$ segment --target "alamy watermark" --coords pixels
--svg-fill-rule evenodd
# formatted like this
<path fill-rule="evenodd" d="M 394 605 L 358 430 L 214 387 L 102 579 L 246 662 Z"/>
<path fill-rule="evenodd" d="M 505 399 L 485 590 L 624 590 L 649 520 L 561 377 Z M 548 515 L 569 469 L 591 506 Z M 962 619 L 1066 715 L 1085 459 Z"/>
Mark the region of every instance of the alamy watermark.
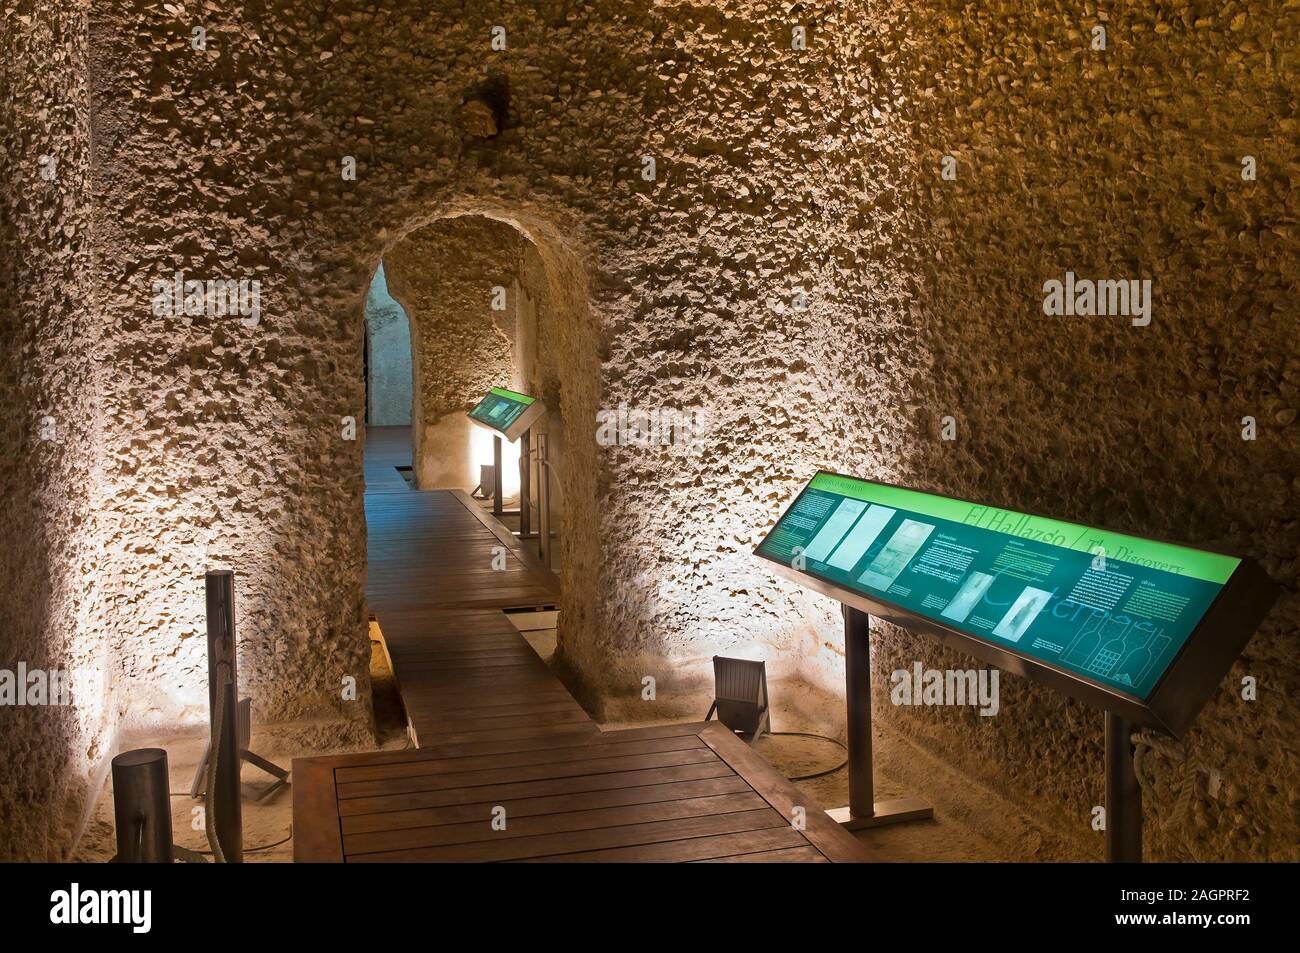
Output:
<path fill-rule="evenodd" d="M 706 428 L 705 414 L 701 408 L 656 408 L 652 409 L 630 408 L 626 402 L 621 402 L 616 409 L 600 409 L 596 415 L 597 426 L 596 441 L 599 446 L 675 446 L 696 447 Z"/>
<path fill-rule="evenodd" d="M 1130 316 L 1132 326 L 1147 326 L 1151 323 L 1152 279 L 1077 279 L 1073 271 L 1066 271 L 1064 280 L 1050 279 L 1043 284 L 1043 312 L 1050 316 Z"/>
<path fill-rule="evenodd" d="M 150 889 L 102 889 L 82 888 L 74 881 L 67 890 L 56 890 L 50 894 L 51 907 L 49 917 L 52 925 L 129 925 L 135 934 L 149 933 L 151 929 L 151 908 L 152 894 Z"/>
<path fill-rule="evenodd" d="M 995 716 L 1000 709 L 999 694 L 999 669 L 967 670 L 947 670 L 923 669 L 922 662 L 916 661 L 912 671 L 901 669 L 891 673 L 891 702 L 897 706 L 954 706 L 979 705 L 979 715 L 988 717 Z"/>
<path fill-rule="evenodd" d="M 215 317 L 238 316 L 242 325 L 249 328 L 257 327 L 261 316 L 261 282 L 256 279 L 187 279 L 183 272 L 178 271 L 170 278 L 157 279 L 153 283 L 152 311 L 155 317 L 202 316 Z"/>
<path fill-rule="evenodd" d="M 100 696 L 103 683 L 102 673 L 95 670 L 76 670 L 28 668 L 25 662 L 20 661 L 15 669 L 0 669 L 0 707 L 49 706 L 71 706 L 78 698 L 93 698 Z"/>

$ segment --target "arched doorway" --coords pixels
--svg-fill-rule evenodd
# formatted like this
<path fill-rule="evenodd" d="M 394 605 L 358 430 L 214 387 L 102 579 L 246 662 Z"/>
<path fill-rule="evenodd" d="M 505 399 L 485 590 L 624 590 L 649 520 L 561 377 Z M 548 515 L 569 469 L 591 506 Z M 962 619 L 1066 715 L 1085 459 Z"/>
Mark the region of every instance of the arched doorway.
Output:
<path fill-rule="evenodd" d="M 410 426 L 412 419 L 413 382 L 411 329 L 407 312 L 389 293 L 384 266 L 381 262 L 371 282 L 365 305 L 365 360 L 366 400 L 365 421 L 367 426 Z"/>
<path fill-rule="evenodd" d="M 555 544 L 553 565 L 561 575 L 559 649 L 563 660 L 567 632 L 593 620 L 597 580 L 598 524 L 595 513 L 595 422 L 600 390 L 600 365 L 594 321 L 589 308 L 588 267 L 571 238 L 549 222 L 496 209 L 473 208 L 413 222 L 381 250 L 387 291 L 409 316 L 413 379 L 410 463 L 418 489 L 472 489 L 478 482 L 478 464 L 491 461 L 491 445 L 464 415 L 491 386 L 506 386 L 544 400 L 549 413 L 533 430 L 547 435 Z M 507 496 L 518 488 L 517 445 L 504 461 Z"/>

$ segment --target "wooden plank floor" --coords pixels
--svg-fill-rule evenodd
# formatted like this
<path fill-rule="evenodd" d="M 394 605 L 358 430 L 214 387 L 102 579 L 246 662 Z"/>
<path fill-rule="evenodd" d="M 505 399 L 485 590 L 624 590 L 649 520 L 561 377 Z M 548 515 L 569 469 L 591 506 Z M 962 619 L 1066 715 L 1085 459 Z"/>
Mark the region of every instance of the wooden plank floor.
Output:
<path fill-rule="evenodd" d="M 557 576 L 541 565 L 534 550 L 525 548 L 514 535 L 461 490 L 414 491 L 395 468 L 410 463 L 410 430 L 406 427 L 383 427 L 368 430 L 365 460 L 365 507 L 367 523 L 369 568 L 366 593 L 372 612 L 381 618 L 385 612 L 430 609 L 506 608 L 555 604 L 560 596 Z M 503 549 L 505 569 L 493 569 L 493 556 Z"/>
<path fill-rule="evenodd" d="M 416 744 L 459 742 L 595 733 L 596 726 L 510 622 L 501 609 L 555 605 L 559 600 L 559 580 L 503 526 L 465 493 L 451 490 L 415 491 L 395 468 L 410 463 L 409 427 L 370 428 L 366 448 L 366 504 L 369 568 L 366 593 L 370 609 L 378 620 L 394 668 Z"/>
<path fill-rule="evenodd" d="M 409 460 L 409 428 L 374 428 L 368 436 L 366 462 L 370 571 L 366 593 L 387 644 L 418 748 L 293 761 L 295 861 L 351 862 L 423 861 L 776 862 L 864 861 L 876 858 L 745 744 L 717 723 L 664 726 L 602 733 L 511 624 L 501 608 L 557 604 L 559 582 L 504 528 L 459 491 L 414 492 L 394 467 Z M 504 547 L 505 571 L 490 567 Z M 492 820 L 504 810 L 504 829 Z"/>
<path fill-rule="evenodd" d="M 556 736 L 443 744 L 412 750 L 295 760 L 294 767 L 296 862 L 865 862 L 877 858 L 726 728 L 715 722 L 606 732 L 566 738 Z"/>

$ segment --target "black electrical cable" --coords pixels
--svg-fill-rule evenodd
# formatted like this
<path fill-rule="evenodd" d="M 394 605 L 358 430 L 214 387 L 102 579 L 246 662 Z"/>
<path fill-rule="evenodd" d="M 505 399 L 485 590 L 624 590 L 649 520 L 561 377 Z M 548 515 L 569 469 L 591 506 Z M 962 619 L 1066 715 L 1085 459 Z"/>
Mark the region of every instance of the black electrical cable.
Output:
<path fill-rule="evenodd" d="M 767 734 L 774 736 L 790 736 L 805 737 L 828 741 L 836 745 L 845 752 L 845 758 L 841 763 L 832 768 L 810 774 L 797 776 L 791 776 L 787 779 L 793 781 L 810 780 L 837 772 L 847 766 L 848 760 L 847 747 L 837 739 L 818 734 L 805 732 L 768 732 Z"/>
<path fill-rule="evenodd" d="M 283 839 L 269 844 L 245 848 L 242 849 L 243 853 L 252 853 L 267 850 L 284 844 L 291 840 L 293 836 L 292 824 L 291 823 L 288 833 Z M 198 854 L 211 856 L 212 851 L 194 851 Z"/>
<path fill-rule="evenodd" d="M 287 835 L 282 839 L 273 843 L 249 848 L 243 848 L 245 853 L 257 852 L 270 849 L 288 842 L 293 836 L 293 829 L 291 823 Z M 171 797 L 184 797 L 189 798 L 193 796 L 186 792 L 169 792 Z M 211 856 L 212 851 L 193 850 L 192 853 L 208 856 Z"/>

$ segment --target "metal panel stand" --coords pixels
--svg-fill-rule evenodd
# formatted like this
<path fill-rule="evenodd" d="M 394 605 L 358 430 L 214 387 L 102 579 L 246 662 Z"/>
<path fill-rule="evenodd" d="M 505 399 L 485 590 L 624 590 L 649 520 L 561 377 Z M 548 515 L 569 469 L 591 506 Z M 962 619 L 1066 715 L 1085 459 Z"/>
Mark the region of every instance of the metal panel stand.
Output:
<path fill-rule="evenodd" d="M 276 779 L 256 792 L 253 799 L 259 803 L 263 802 L 281 788 L 287 786 L 290 775 L 288 771 L 258 755 L 249 748 L 251 741 L 251 698 L 242 698 L 238 705 L 238 732 L 240 753 L 243 760 Z M 210 739 L 196 768 L 190 791 L 191 798 L 201 798 L 204 794 L 211 750 Z"/>
<path fill-rule="evenodd" d="M 503 491 L 503 483 L 502 462 L 503 456 L 502 437 L 493 435 L 494 449 L 494 476 L 493 499 L 493 515 L 500 518 L 503 513 L 503 505 L 502 501 Z"/>
<path fill-rule="evenodd" d="M 238 711 L 235 620 L 233 571 L 213 571 L 206 574 L 206 599 L 209 694 L 212 748 L 217 757 L 217 767 L 212 790 L 212 814 L 205 822 L 215 825 L 215 833 L 227 863 L 242 862 L 242 821 L 240 775 L 241 758 L 237 724 Z M 220 723 L 217 718 L 219 696 L 222 700 Z"/>
<path fill-rule="evenodd" d="M 519 537 L 524 538 L 530 537 L 531 523 L 531 503 L 530 499 L 531 455 L 530 449 L 531 437 L 531 429 L 524 431 L 520 438 L 520 446 L 519 467 L 520 471 L 519 530 Z"/>
<path fill-rule="evenodd" d="M 1142 808 L 1141 789 L 1137 779 L 1134 763 L 1134 750 L 1131 740 L 1133 725 L 1125 719 L 1110 712 L 1105 712 L 1105 768 L 1106 788 L 1105 807 L 1106 813 L 1105 846 L 1107 863 L 1142 863 Z"/>
<path fill-rule="evenodd" d="M 831 818 L 850 831 L 933 817 L 933 808 L 921 799 L 911 797 L 875 802 L 872 756 L 871 721 L 870 619 L 866 612 L 851 606 L 842 605 L 845 622 L 845 649 L 849 790 L 849 805 L 826 811 Z"/>
<path fill-rule="evenodd" d="M 538 460 L 538 529 L 539 555 L 543 564 L 547 569 L 551 569 L 551 539 L 548 449 L 547 435 L 540 432 L 536 439 Z"/>

